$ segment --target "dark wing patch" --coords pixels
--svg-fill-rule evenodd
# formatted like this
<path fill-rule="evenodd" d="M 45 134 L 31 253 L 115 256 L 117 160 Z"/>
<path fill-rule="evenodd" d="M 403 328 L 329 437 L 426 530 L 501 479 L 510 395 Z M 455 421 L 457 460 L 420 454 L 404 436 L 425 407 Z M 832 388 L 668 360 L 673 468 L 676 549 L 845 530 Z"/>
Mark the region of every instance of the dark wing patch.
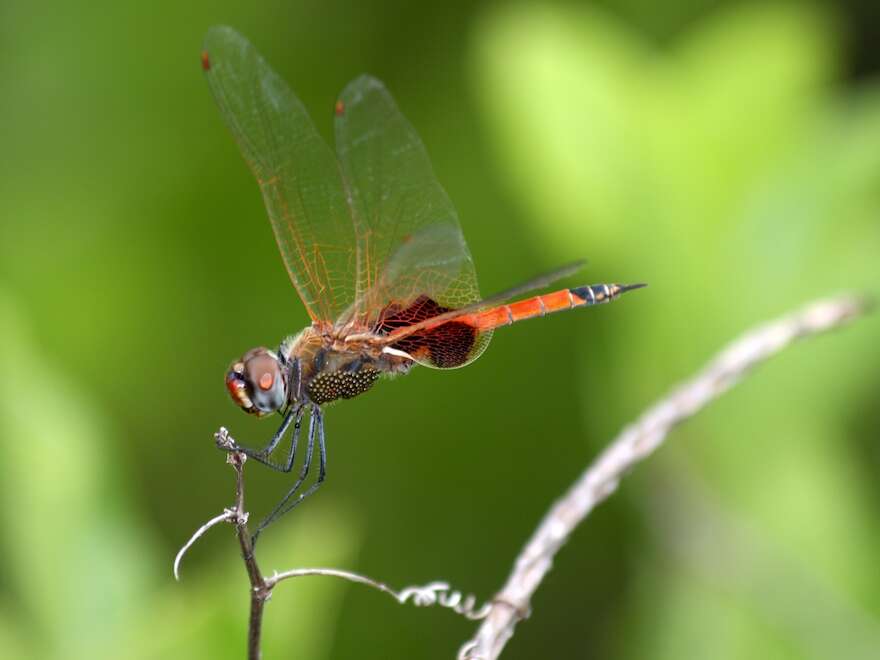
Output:
<path fill-rule="evenodd" d="M 391 347 L 405 352 L 421 363 L 440 368 L 453 368 L 467 364 L 477 342 L 477 330 L 469 324 L 457 321 L 451 321 L 433 328 L 419 331 L 405 337 L 395 343 Z M 391 305 L 383 311 L 378 328 L 378 334 L 387 334 L 398 328 L 408 326 L 450 311 L 425 295 L 417 298 L 410 306 L 403 308 Z"/>

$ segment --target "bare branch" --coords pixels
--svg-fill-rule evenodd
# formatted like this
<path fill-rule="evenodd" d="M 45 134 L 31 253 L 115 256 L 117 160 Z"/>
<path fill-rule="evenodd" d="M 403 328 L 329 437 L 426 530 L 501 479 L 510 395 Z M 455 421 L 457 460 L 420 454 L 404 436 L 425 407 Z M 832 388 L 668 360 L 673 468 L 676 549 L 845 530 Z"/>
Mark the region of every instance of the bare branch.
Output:
<path fill-rule="evenodd" d="M 263 614 L 266 602 L 271 595 L 271 588 L 267 587 L 265 579 L 256 561 L 252 537 L 247 526 L 248 514 L 245 510 L 245 492 L 243 468 L 248 456 L 241 452 L 231 451 L 227 456 L 227 462 L 235 469 L 236 480 L 234 518 L 231 522 L 235 525 L 243 560 L 250 582 L 250 611 L 248 633 L 248 660 L 261 660 L 261 637 Z M 215 435 L 215 440 L 219 448 L 227 450 L 236 445 L 225 428 L 221 427 Z"/>
<path fill-rule="evenodd" d="M 513 633 L 516 623 L 529 611 L 530 599 L 551 567 L 553 558 L 575 528 L 594 507 L 615 491 L 622 476 L 661 445 L 672 428 L 693 415 L 738 382 L 750 369 L 779 352 L 798 339 L 831 330 L 863 314 L 868 306 L 865 301 L 853 296 L 840 297 L 815 302 L 790 315 L 752 330 L 725 348 L 696 376 L 678 387 L 647 411 L 613 441 L 549 510 L 516 560 L 512 572 L 473 639 L 464 644 L 459 651 L 458 660 L 496 660 Z"/>
<path fill-rule="evenodd" d="M 473 620 L 483 618 L 489 611 L 491 604 L 487 603 L 477 610 L 474 596 L 455 591 L 446 582 L 433 582 L 423 586 L 407 587 L 398 592 L 383 583 L 368 577 L 348 571 L 328 568 L 306 568 L 290 570 L 275 574 L 267 578 L 261 573 L 255 557 L 253 541 L 247 527 L 248 517 L 245 507 L 243 466 L 247 459 L 245 454 L 234 450 L 235 443 L 224 427 L 215 434 L 215 441 L 218 447 L 228 452 L 227 461 L 235 471 L 235 502 L 233 507 L 229 508 L 200 527 L 178 553 L 174 563 L 174 576 L 179 579 L 179 566 L 187 550 L 211 528 L 222 522 L 229 522 L 235 526 L 244 563 L 249 577 L 251 609 L 249 623 L 248 646 L 248 659 L 257 660 L 260 656 L 262 619 L 265 605 L 276 585 L 283 580 L 312 575 L 330 576 L 369 586 L 389 595 L 402 604 L 409 602 L 421 607 L 436 605 L 450 609 L 461 615 Z"/>
<path fill-rule="evenodd" d="M 188 549 L 211 528 L 223 521 L 235 525 L 243 559 L 249 578 L 251 607 L 249 623 L 248 646 L 248 660 L 258 660 L 261 656 L 261 631 L 264 606 L 271 594 L 271 586 L 267 586 L 266 581 L 261 572 L 255 558 L 252 538 L 247 527 L 248 514 L 244 507 L 244 488 L 243 467 L 247 459 L 246 454 L 234 450 L 235 443 L 225 428 L 221 427 L 214 437 L 218 447 L 228 452 L 226 460 L 235 470 L 235 504 L 200 527 L 178 553 L 174 562 L 174 575 L 179 581 L 179 565 Z"/>

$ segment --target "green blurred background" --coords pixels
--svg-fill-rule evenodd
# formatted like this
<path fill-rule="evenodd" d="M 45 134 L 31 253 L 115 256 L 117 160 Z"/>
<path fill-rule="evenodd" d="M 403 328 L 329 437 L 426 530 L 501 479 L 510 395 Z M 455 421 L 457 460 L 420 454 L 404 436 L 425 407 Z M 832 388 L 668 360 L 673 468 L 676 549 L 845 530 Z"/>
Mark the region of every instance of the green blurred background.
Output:
<path fill-rule="evenodd" d="M 275 430 L 233 408 L 221 381 L 229 361 L 256 344 L 272 345 L 307 322 L 280 261 L 255 185 L 220 117 L 198 67 L 201 38 L 209 25 L 227 22 L 249 37 L 299 94 L 328 139 L 335 94 L 365 70 L 384 80 L 425 141 L 440 180 L 456 203 L 486 295 L 577 257 L 590 259 L 583 282 L 645 280 L 652 286 L 610 307 L 556 316 L 498 332 L 486 355 L 463 371 L 418 370 L 328 412 L 329 481 L 313 500 L 265 534 L 259 550 L 265 571 L 319 564 L 359 570 L 399 587 L 442 579 L 486 599 L 499 588 L 522 544 L 546 508 L 617 430 L 744 328 L 817 297 L 848 289 L 880 293 L 880 25 L 876 2 L 776 3 L 622 0 L 577 4 L 354 2 L 24 3 L 0 4 L 0 435 L 0 656 L 7 658 L 242 658 L 246 623 L 246 578 L 230 528 L 214 529 L 188 555 L 180 584 L 172 581 L 170 560 L 194 528 L 232 502 L 232 476 L 211 438 L 221 424 L 256 445 Z M 570 539 L 506 652 L 505 658 L 880 658 L 880 350 L 880 321 L 873 319 L 789 350 L 680 430 Z M 451 658 L 476 626 L 448 611 L 401 607 L 379 593 L 328 578 L 305 578 L 279 587 L 266 612 L 265 658 Z M 266 512 L 290 479 L 250 465 L 250 509 Z"/>

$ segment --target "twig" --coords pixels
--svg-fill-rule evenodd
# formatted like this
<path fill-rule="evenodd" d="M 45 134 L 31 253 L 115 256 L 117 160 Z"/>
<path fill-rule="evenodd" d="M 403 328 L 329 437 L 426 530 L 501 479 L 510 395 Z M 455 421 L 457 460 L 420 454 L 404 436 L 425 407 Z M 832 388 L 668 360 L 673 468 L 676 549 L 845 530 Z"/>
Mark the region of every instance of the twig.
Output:
<path fill-rule="evenodd" d="M 418 608 L 437 605 L 448 608 L 469 619 L 476 620 L 484 618 L 488 613 L 492 604 L 488 602 L 476 609 L 476 598 L 471 595 L 464 596 L 460 591 L 451 590 L 449 583 L 438 581 L 422 586 L 406 587 L 398 592 L 383 583 L 363 575 L 343 570 L 327 568 L 302 568 L 277 573 L 265 579 L 266 586 L 271 589 L 278 583 L 286 579 L 308 576 L 331 576 L 366 585 L 389 595 L 402 605 L 411 600 Z"/>
<path fill-rule="evenodd" d="M 174 563 L 174 577 L 179 580 L 179 567 L 183 557 L 190 547 L 211 528 L 222 522 L 229 522 L 235 526 L 243 558 L 250 582 L 251 602 L 248 641 L 248 660 L 259 660 L 261 656 L 261 629 L 265 602 L 270 598 L 273 585 L 269 585 L 260 570 L 256 560 L 251 536 L 247 526 L 248 514 L 244 507 L 244 491 L 243 466 L 247 459 L 246 455 L 240 452 L 231 450 L 235 443 L 223 427 L 215 435 L 215 440 L 218 447 L 228 450 L 227 461 L 235 471 L 236 479 L 234 507 L 229 508 L 200 527 L 178 553 Z"/>
<path fill-rule="evenodd" d="M 251 590 L 248 643 L 248 660 L 259 660 L 261 656 L 261 634 L 263 614 L 265 603 L 271 596 L 271 587 L 267 585 L 257 563 L 251 535 L 247 527 L 248 515 L 244 508 L 244 490 L 243 467 L 248 457 L 241 452 L 231 451 L 227 456 L 227 462 L 233 466 L 236 476 L 236 496 L 234 510 L 235 516 L 231 521 L 235 525 L 243 559 L 250 582 Z M 221 428 L 215 436 L 215 441 L 219 447 L 227 449 L 235 445 L 225 428 Z"/>
<path fill-rule="evenodd" d="M 174 575 L 179 581 L 179 568 L 183 558 L 190 547 L 210 529 L 223 521 L 234 524 L 250 582 L 251 602 L 248 641 L 248 660 L 258 660 L 261 655 L 261 628 L 265 604 L 277 584 L 287 579 L 315 575 L 335 577 L 369 586 L 391 596 L 402 605 L 410 601 L 416 606 L 423 607 L 438 605 L 449 609 L 471 620 L 481 619 L 489 613 L 491 602 L 476 608 L 476 598 L 451 589 L 449 583 L 436 581 L 423 586 L 412 586 L 396 591 L 384 583 L 353 572 L 328 568 L 305 568 L 290 570 L 264 577 L 256 561 L 252 538 L 247 527 L 248 514 L 245 510 L 243 468 L 247 455 L 231 449 L 236 445 L 224 427 L 215 434 L 216 445 L 228 451 L 227 462 L 233 466 L 236 477 L 235 504 L 201 526 L 178 552 L 174 562 Z"/>
<path fill-rule="evenodd" d="M 180 565 L 185 554 L 193 544 L 211 528 L 220 523 L 230 521 L 236 516 L 236 512 L 232 509 L 225 509 L 223 513 L 213 518 L 200 527 L 185 544 L 176 555 L 173 566 L 173 573 L 176 581 L 180 580 L 179 570 Z"/>
<path fill-rule="evenodd" d="M 866 301 L 852 296 L 839 297 L 815 302 L 788 316 L 753 330 L 726 347 L 699 373 L 649 409 L 632 425 L 624 429 L 619 435 L 582 474 L 563 496 L 551 507 L 516 560 L 513 570 L 474 637 L 459 649 L 458 660 L 496 660 L 513 634 L 516 623 L 528 613 L 532 596 L 551 567 L 553 558 L 575 528 L 594 507 L 615 491 L 622 476 L 661 445 L 672 428 L 696 413 L 735 384 L 752 368 L 785 348 L 797 339 L 821 333 L 842 325 L 864 313 L 867 307 Z"/>

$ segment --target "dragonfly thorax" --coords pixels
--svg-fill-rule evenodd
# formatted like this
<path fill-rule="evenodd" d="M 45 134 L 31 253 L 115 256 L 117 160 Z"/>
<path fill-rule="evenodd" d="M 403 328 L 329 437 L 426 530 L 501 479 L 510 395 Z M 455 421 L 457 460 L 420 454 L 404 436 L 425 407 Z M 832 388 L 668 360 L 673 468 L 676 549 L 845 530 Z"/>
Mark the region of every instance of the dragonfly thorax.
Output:
<path fill-rule="evenodd" d="M 382 373 L 397 373 L 407 371 L 412 362 L 400 357 L 384 355 L 380 349 L 370 346 L 368 342 L 346 343 L 332 333 L 311 327 L 282 343 L 278 353 L 290 363 L 296 365 L 294 370 L 298 375 L 297 391 L 290 394 L 296 399 L 306 399 L 318 405 L 341 399 L 352 398 L 369 390 Z"/>

